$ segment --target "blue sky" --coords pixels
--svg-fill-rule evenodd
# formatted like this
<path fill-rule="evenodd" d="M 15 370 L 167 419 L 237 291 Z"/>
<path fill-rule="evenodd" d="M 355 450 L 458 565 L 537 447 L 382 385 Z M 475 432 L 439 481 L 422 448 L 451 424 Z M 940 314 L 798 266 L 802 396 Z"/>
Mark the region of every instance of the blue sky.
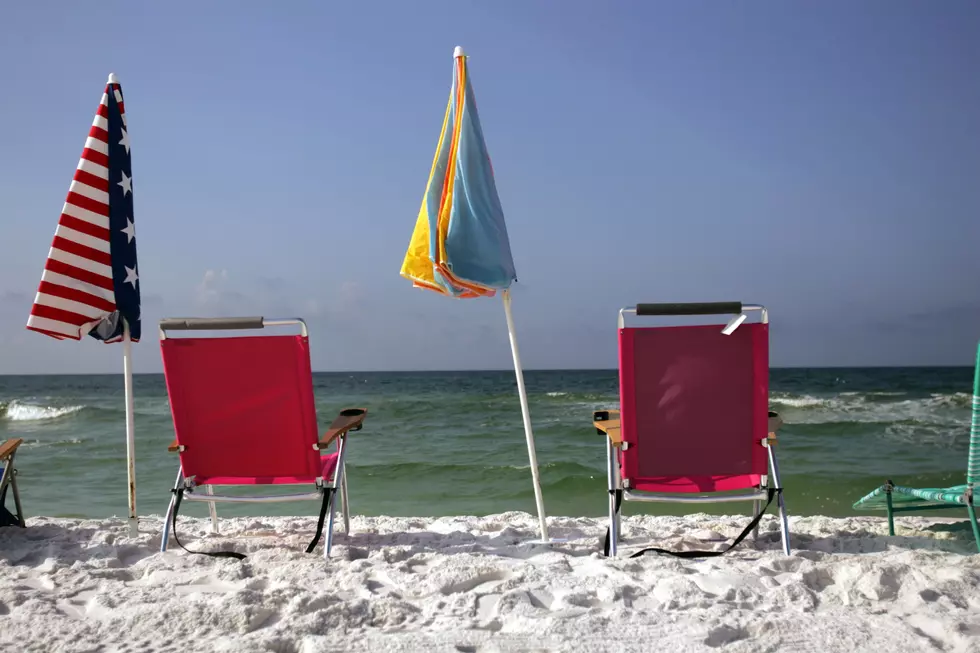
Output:
<path fill-rule="evenodd" d="M 0 120 L 7 126 L 0 166 L 0 373 L 118 371 L 119 348 L 94 342 L 55 342 L 24 327 L 56 221 L 108 72 L 118 74 L 125 92 L 132 154 L 145 340 L 135 347 L 136 371 L 160 370 L 153 325 L 163 315 L 304 315 L 312 327 L 315 370 L 508 368 L 510 362 L 504 315 L 498 300 L 455 301 L 413 289 L 398 273 L 426 181 L 451 81 L 453 46 L 464 45 L 520 278 L 513 300 L 523 358 L 528 368 L 615 367 L 615 311 L 638 301 L 745 300 L 771 307 L 773 365 L 970 364 L 980 331 L 980 53 L 980 5 L 965 1 L 669 2 L 662 1 L 391 2 L 15 3 L 5 9 L 0 31 Z"/>

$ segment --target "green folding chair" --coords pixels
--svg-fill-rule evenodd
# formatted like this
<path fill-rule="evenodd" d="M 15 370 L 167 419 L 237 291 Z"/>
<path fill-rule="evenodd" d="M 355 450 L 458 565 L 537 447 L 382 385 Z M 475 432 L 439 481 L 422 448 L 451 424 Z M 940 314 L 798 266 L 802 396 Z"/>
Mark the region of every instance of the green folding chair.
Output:
<path fill-rule="evenodd" d="M 895 485 L 890 480 L 852 505 L 855 510 L 887 510 L 889 535 L 894 535 L 894 513 L 905 512 L 935 510 L 966 507 L 978 548 L 980 552 L 980 526 L 977 519 L 975 507 L 975 490 L 980 488 L 980 346 L 978 346 L 972 402 L 972 415 L 967 469 L 966 484 L 944 488 L 914 488 Z"/>

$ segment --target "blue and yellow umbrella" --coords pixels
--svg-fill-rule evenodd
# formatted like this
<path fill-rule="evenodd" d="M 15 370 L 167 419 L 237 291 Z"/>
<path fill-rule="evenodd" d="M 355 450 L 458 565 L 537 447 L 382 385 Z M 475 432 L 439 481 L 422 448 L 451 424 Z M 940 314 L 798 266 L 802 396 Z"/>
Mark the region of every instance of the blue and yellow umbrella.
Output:
<path fill-rule="evenodd" d="M 518 386 L 542 540 L 548 541 L 546 521 L 526 392 L 512 315 L 509 287 L 517 279 L 503 212 L 498 195 L 470 80 L 466 56 L 458 46 L 454 53 L 453 81 L 438 144 L 413 234 L 401 270 L 401 275 L 413 281 L 414 286 L 458 298 L 490 297 L 500 291 L 503 299 Z"/>

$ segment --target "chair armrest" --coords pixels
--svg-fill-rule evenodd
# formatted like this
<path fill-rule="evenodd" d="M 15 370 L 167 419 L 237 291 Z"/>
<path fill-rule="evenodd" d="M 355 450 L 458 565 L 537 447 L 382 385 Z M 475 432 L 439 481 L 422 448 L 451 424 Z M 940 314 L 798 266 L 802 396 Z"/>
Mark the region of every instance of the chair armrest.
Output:
<path fill-rule="evenodd" d="M 784 422 L 777 412 L 773 411 L 768 411 L 768 433 L 774 433 L 782 426 Z"/>
<path fill-rule="evenodd" d="M 620 410 L 604 410 L 602 411 L 595 411 L 593 415 L 594 425 L 598 434 L 605 434 L 611 441 L 614 446 L 619 446 L 622 442 L 620 418 Z"/>
<path fill-rule="evenodd" d="M 768 411 L 768 427 L 767 436 L 764 441 L 765 446 L 773 446 L 777 445 L 778 440 L 776 431 L 784 424 L 782 419 L 775 411 Z"/>
<path fill-rule="evenodd" d="M 5 460 L 13 457 L 17 449 L 22 443 L 24 439 L 18 438 L 11 438 L 0 444 L 0 460 Z"/>
<path fill-rule="evenodd" d="M 321 437 L 316 446 L 321 450 L 327 448 L 335 440 L 348 432 L 358 431 L 362 429 L 363 422 L 367 414 L 367 409 L 363 408 L 348 408 L 339 412 L 338 416 L 333 420 L 328 429 Z"/>
<path fill-rule="evenodd" d="M 177 440 L 175 438 L 166 450 L 171 453 L 176 453 L 180 451 L 180 447 Z"/>

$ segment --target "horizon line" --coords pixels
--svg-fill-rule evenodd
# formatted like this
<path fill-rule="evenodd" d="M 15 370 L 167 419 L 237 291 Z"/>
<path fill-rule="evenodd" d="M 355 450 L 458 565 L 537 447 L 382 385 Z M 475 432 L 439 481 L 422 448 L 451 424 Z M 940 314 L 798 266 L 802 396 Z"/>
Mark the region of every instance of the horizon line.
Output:
<path fill-rule="evenodd" d="M 513 372 L 513 367 L 501 368 L 471 369 L 420 369 L 412 370 L 406 369 L 384 370 L 312 370 L 312 374 L 415 374 L 486 373 Z M 852 365 L 770 366 L 770 370 L 836 370 L 901 369 L 956 368 L 973 369 L 973 365 L 954 365 L 919 364 L 915 365 L 874 365 L 856 366 Z M 35 376 L 115 376 L 121 372 L 65 372 L 49 373 L 31 372 L 29 373 L 2 373 L 0 377 Z M 525 368 L 523 372 L 618 372 L 618 368 Z M 163 370 L 156 372 L 134 372 L 133 376 L 152 375 L 163 375 Z"/>

